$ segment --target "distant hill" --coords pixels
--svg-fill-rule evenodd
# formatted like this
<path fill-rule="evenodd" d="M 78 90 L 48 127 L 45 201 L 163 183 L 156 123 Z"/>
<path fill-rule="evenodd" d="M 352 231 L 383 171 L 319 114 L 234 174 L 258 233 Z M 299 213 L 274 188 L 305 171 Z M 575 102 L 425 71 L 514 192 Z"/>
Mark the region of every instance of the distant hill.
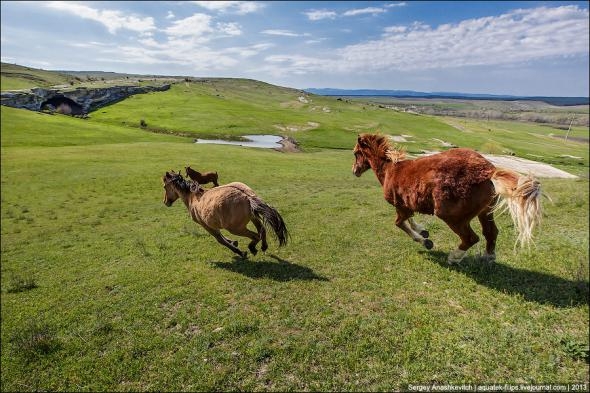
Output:
<path fill-rule="evenodd" d="M 28 89 L 36 87 L 47 88 L 58 85 L 69 85 L 74 87 L 78 87 L 91 85 L 94 86 L 98 83 L 113 81 L 124 84 L 155 80 L 160 81 L 170 81 L 188 78 L 183 76 L 173 76 L 151 75 L 131 74 L 100 71 L 80 71 L 58 70 L 46 70 L 1 62 L 1 91 L 12 90 Z"/>
<path fill-rule="evenodd" d="M 104 71 L 82 71 L 60 70 L 56 70 L 55 72 L 79 78 L 83 80 L 88 78 L 93 79 L 115 80 L 126 79 L 180 79 L 187 78 L 184 76 L 168 76 L 160 75 L 138 74 L 134 74 L 120 73 Z"/>
<path fill-rule="evenodd" d="M 36 87 L 48 87 L 56 85 L 75 83 L 75 77 L 58 72 L 39 69 L 2 62 L 0 70 L 1 82 L 1 90 L 11 90 L 26 89 Z"/>
<path fill-rule="evenodd" d="M 322 88 L 306 88 L 305 91 L 313 94 L 327 96 L 355 96 L 378 97 L 419 98 L 437 98 L 458 99 L 481 100 L 492 100 L 513 101 L 520 100 L 541 101 L 549 104 L 561 106 L 580 105 L 588 105 L 590 101 L 589 97 L 559 97 L 537 96 L 520 96 L 504 95 L 478 94 L 447 92 L 434 92 L 430 93 L 407 90 L 384 90 L 362 89 L 354 89 L 350 90 L 346 89 Z"/>

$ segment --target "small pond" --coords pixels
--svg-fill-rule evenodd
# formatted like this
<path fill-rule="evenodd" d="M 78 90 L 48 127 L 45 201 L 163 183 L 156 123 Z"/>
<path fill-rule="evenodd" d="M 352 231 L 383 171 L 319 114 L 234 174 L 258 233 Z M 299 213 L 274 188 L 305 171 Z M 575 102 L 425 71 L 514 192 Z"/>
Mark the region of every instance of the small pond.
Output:
<path fill-rule="evenodd" d="M 284 138 L 274 135 L 245 135 L 243 137 L 249 140 L 245 141 L 232 141 L 216 139 L 196 139 L 195 143 L 216 144 L 227 144 L 247 147 L 268 148 L 281 148 L 282 146 L 279 142 Z"/>

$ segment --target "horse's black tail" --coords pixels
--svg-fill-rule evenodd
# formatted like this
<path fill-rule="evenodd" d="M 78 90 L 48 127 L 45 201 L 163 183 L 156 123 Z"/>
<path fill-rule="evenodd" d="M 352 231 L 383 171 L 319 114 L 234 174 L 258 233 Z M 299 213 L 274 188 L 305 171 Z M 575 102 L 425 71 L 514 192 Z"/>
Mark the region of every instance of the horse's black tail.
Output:
<path fill-rule="evenodd" d="M 283 219 L 276 209 L 262 201 L 262 200 L 256 197 L 249 198 L 253 214 L 262 221 L 263 225 L 270 227 L 273 231 L 277 240 L 278 240 L 280 246 L 286 245 L 289 235 L 286 225 Z"/>

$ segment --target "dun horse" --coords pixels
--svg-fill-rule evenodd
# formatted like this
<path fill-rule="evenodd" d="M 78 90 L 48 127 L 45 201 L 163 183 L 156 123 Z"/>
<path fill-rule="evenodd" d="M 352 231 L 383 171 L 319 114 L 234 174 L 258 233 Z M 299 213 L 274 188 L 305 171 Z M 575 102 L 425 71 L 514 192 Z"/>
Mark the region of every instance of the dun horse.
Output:
<path fill-rule="evenodd" d="M 217 172 L 209 172 L 202 174 L 199 172 L 194 170 L 189 166 L 185 167 L 186 175 L 194 181 L 201 185 L 206 184 L 212 182 L 215 187 L 219 186 L 218 181 L 218 176 Z"/>
<path fill-rule="evenodd" d="M 205 228 L 221 244 L 225 246 L 244 259 L 248 253 L 239 249 L 237 241 L 232 241 L 221 234 L 220 229 L 227 229 L 231 234 L 250 238 L 249 249 L 255 256 L 257 252 L 256 245 L 262 240 L 261 250 L 265 251 L 268 247 L 265 227 L 271 227 L 281 247 L 285 245 L 288 238 L 288 232 L 282 217 L 275 209 L 264 202 L 255 194 L 251 188 L 242 183 L 234 182 L 207 190 L 201 189 L 198 183 L 187 181 L 178 173 L 172 171 L 163 175 L 164 189 L 164 204 L 169 207 L 179 198 L 184 202 L 193 220 Z M 247 225 L 251 220 L 258 232 L 248 230 Z"/>
<path fill-rule="evenodd" d="M 361 134 L 353 151 L 356 158 L 351 171 L 358 177 L 371 167 L 382 186 L 385 199 L 396 208 L 397 216 L 395 223 L 415 241 L 430 249 L 434 246 L 428 232 L 412 218 L 414 212 L 435 215 L 441 219 L 462 239 L 457 249 L 449 252 L 448 263 L 457 263 L 462 260 L 467 250 L 480 240 L 469 224 L 472 219 L 478 216 L 486 242 L 486 260 L 495 261 L 495 249 L 498 230 L 493 217 L 494 211 L 503 206 L 509 210 L 518 232 L 517 241 L 526 246 L 532 239 L 532 230 L 541 220 L 540 184 L 529 176 L 522 176 L 515 172 L 497 168 L 474 150 L 457 148 L 441 153 L 412 160 L 405 160 L 405 154 L 391 147 L 386 136 L 373 134 Z"/>

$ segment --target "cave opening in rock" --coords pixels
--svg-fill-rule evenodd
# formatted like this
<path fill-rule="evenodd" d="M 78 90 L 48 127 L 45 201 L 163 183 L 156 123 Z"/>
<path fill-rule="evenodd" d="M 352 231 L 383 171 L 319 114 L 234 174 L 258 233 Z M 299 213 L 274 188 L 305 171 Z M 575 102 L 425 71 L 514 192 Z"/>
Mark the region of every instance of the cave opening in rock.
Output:
<path fill-rule="evenodd" d="M 48 110 L 53 111 L 64 114 L 71 115 L 81 115 L 85 113 L 82 106 L 71 99 L 62 95 L 58 95 L 51 98 L 43 102 L 40 107 L 40 110 Z"/>

